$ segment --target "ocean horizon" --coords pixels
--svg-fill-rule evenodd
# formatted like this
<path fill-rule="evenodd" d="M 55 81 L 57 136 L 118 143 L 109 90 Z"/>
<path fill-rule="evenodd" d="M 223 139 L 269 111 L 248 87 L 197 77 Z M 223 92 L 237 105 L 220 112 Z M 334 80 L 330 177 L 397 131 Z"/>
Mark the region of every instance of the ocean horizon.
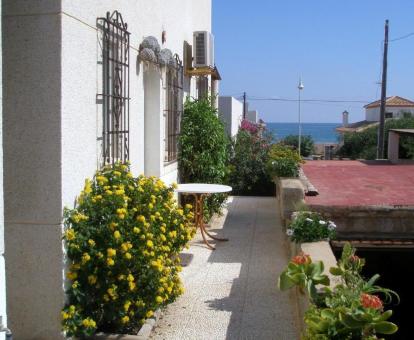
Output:
<path fill-rule="evenodd" d="M 334 130 L 342 124 L 338 123 L 301 123 L 302 131 L 302 136 L 309 135 L 311 136 L 315 143 L 321 144 L 322 143 L 338 143 L 338 133 Z M 274 138 L 278 141 L 289 135 L 298 135 L 298 123 L 266 122 L 266 126 L 268 130 L 273 134 Z"/>

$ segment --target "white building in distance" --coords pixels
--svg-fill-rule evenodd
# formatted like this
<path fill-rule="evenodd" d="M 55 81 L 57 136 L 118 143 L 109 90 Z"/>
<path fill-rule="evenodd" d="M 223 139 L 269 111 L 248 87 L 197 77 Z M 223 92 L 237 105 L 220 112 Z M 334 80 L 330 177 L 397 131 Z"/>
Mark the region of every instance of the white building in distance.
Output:
<path fill-rule="evenodd" d="M 248 112 L 247 110 L 246 119 L 249 120 L 250 122 L 257 123 L 258 123 L 259 119 L 259 114 L 257 110 L 249 110 Z"/>
<path fill-rule="evenodd" d="M 243 118 L 243 103 L 233 97 L 229 96 L 219 96 L 218 105 L 219 116 L 222 120 L 225 126 L 226 130 L 230 137 L 234 137 L 237 133 Z"/>
<path fill-rule="evenodd" d="M 157 176 L 169 183 L 177 180 L 177 137 L 184 98 L 188 96 L 196 98 L 210 93 L 215 94 L 220 76 L 212 61 L 204 67 L 193 68 L 192 55 L 193 35 L 194 31 L 211 32 L 211 0 L 147 0 L 101 1 L 61 0 L 3 0 L 3 110 L 5 245 L 8 325 L 16 339 L 33 339 L 54 340 L 62 338 L 60 312 L 65 300 L 64 287 L 64 254 L 62 240 L 62 215 L 64 207 L 72 207 L 87 178 L 104 164 L 128 160 L 135 175 L 142 173 Z M 0 315 L 4 309 L 2 265 L 2 225 L 0 221 Z M 119 25 L 117 34 L 113 30 L 114 24 Z"/>
<path fill-rule="evenodd" d="M 386 97 L 385 108 L 385 118 L 401 118 L 405 115 L 414 115 L 414 102 L 410 100 L 398 96 Z M 365 110 L 365 120 L 369 122 L 378 122 L 380 119 L 380 99 L 364 106 Z"/>

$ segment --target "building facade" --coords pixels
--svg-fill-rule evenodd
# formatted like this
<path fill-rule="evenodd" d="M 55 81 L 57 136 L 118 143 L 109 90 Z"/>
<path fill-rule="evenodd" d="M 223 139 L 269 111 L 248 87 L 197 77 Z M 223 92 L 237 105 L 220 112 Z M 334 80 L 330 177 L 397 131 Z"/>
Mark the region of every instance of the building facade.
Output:
<path fill-rule="evenodd" d="M 414 115 L 414 102 L 405 98 L 403 98 L 398 96 L 386 97 L 385 108 L 385 118 L 401 118 L 405 115 Z M 380 102 L 379 100 L 368 104 L 364 106 L 365 110 L 365 120 L 369 122 L 378 122 L 380 119 Z"/>
<path fill-rule="evenodd" d="M 5 244 L 8 321 L 15 339 L 58 339 L 62 337 L 60 325 L 60 311 L 64 303 L 64 272 L 65 260 L 62 239 L 62 214 L 64 207 L 73 207 L 76 196 L 83 186 L 85 178 L 90 177 L 101 165 L 121 160 L 130 160 L 133 174 L 155 175 L 169 183 L 177 180 L 177 151 L 176 144 L 183 101 L 187 96 L 197 97 L 218 88 L 210 69 L 196 74 L 187 73 L 194 31 L 211 31 L 211 0 L 148 0 L 144 1 L 78 0 L 41 0 L 37 1 L 5 0 L 3 5 L 4 127 Z M 0 226 L 0 251 L 2 247 Z"/>
<path fill-rule="evenodd" d="M 237 133 L 243 118 L 243 103 L 239 101 L 235 98 L 230 96 L 220 96 L 218 102 L 218 107 L 219 115 L 225 126 L 227 132 L 230 137 L 234 137 Z"/>

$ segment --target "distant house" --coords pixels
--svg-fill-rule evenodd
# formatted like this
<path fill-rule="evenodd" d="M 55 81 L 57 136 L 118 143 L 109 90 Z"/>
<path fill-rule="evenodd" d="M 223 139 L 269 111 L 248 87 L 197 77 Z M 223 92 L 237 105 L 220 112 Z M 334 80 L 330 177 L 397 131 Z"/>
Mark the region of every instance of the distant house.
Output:
<path fill-rule="evenodd" d="M 226 130 L 230 137 L 234 137 L 237 133 L 241 122 L 243 118 L 243 103 L 233 97 L 229 96 L 220 96 L 218 101 L 218 105 L 219 115 L 225 126 Z"/>
<path fill-rule="evenodd" d="M 258 123 L 259 117 L 258 117 L 259 115 L 257 110 L 250 110 L 248 111 L 247 112 L 246 119 L 250 121 L 250 122 L 257 123 Z"/>
<path fill-rule="evenodd" d="M 365 110 L 365 120 L 352 123 L 348 124 L 348 112 L 346 111 L 343 112 L 343 123 L 341 127 L 336 128 L 336 131 L 340 133 L 349 132 L 358 132 L 366 129 L 372 126 L 378 125 L 380 118 L 380 99 L 364 106 Z M 414 116 L 414 101 L 409 100 L 405 98 L 397 96 L 386 97 L 385 118 L 401 118 L 407 116 Z"/>
<path fill-rule="evenodd" d="M 414 115 L 414 102 L 410 100 L 397 96 L 393 96 L 391 97 L 387 97 L 386 101 L 385 118 L 401 118 L 405 114 Z M 364 106 L 365 110 L 365 117 L 366 121 L 371 122 L 378 122 L 380 119 L 380 99 Z"/>

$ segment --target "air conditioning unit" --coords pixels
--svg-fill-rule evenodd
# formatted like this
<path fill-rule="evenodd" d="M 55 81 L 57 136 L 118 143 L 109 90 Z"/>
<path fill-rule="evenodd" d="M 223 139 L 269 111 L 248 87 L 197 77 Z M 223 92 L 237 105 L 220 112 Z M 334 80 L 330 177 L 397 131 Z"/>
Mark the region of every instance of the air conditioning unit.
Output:
<path fill-rule="evenodd" d="M 193 67 L 197 68 L 200 67 L 214 67 L 214 36 L 210 32 L 204 31 L 195 31 L 193 34 Z"/>

